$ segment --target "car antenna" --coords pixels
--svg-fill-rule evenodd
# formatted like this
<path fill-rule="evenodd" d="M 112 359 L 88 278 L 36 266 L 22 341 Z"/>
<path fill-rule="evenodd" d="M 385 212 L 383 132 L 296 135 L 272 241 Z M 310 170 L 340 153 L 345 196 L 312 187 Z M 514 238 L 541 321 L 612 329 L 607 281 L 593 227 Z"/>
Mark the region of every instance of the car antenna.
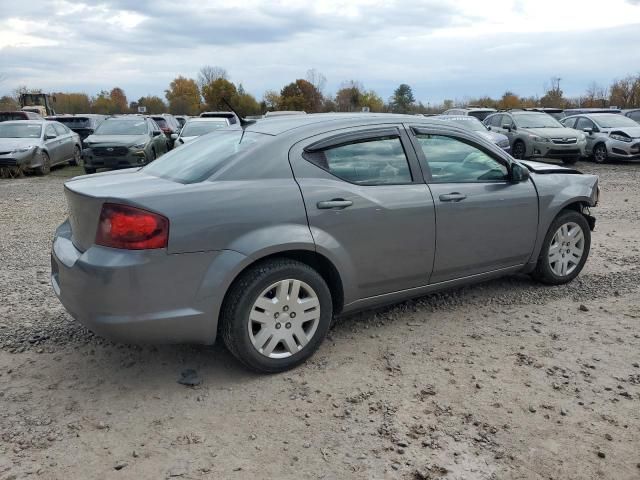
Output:
<path fill-rule="evenodd" d="M 232 106 L 227 100 L 227 99 L 223 97 L 222 100 L 227 106 L 236 116 L 238 119 L 240 123 L 241 128 L 243 129 L 252 124 L 256 123 L 256 121 L 255 120 L 251 120 L 245 119 L 239 115 L 239 114 Z"/>

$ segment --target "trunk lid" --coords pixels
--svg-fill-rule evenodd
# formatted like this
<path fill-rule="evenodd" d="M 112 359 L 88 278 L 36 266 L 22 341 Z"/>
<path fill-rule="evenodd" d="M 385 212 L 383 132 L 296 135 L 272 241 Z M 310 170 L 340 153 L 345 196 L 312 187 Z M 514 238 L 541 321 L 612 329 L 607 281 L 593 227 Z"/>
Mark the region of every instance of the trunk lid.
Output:
<path fill-rule="evenodd" d="M 138 200 L 142 197 L 155 194 L 160 192 L 169 194 L 173 189 L 179 189 L 183 185 L 161 178 L 147 175 L 137 170 L 130 169 L 73 178 L 65 184 L 64 190 L 67 203 L 72 234 L 72 242 L 78 250 L 84 252 L 94 244 L 101 211 L 103 203 L 108 202 L 130 205 L 145 208 Z"/>

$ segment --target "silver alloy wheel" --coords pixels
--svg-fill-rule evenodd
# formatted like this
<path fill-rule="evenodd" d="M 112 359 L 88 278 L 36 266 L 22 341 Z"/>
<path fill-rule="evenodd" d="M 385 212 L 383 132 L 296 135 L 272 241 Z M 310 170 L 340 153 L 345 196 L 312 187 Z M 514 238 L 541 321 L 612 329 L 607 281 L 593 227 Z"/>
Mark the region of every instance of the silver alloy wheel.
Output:
<path fill-rule="evenodd" d="M 549 265 L 554 274 L 560 277 L 564 277 L 570 275 L 578 266 L 583 256 L 585 244 L 584 233 L 581 227 L 577 224 L 573 222 L 569 222 L 560 226 L 554 235 L 552 239 L 548 254 L 548 259 Z"/>
<path fill-rule="evenodd" d="M 264 356 L 276 359 L 287 358 L 302 350 L 314 336 L 320 321 L 320 303 L 316 292 L 305 282 L 294 279 L 286 279 L 272 284 L 262 292 L 254 303 L 249 316 L 248 329 L 250 339 L 255 349 Z"/>
<path fill-rule="evenodd" d="M 607 157 L 607 153 L 606 148 L 604 145 L 600 144 L 595 148 L 593 153 L 594 155 L 594 160 L 598 163 L 603 163 L 606 161 Z"/>

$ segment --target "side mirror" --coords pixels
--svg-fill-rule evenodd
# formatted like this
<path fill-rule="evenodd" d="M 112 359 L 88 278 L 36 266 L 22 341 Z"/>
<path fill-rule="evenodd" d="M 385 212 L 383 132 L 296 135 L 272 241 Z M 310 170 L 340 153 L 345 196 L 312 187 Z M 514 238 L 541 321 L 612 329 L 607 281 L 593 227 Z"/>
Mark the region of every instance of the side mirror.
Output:
<path fill-rule="evenodd" d="M 45 140 L 49 140 L 57 138 L 57 136 L 56 135 L 48 134 L 46 135 L 45 136 Z"/>
<path fill-rule="evenodd" d="M 529 170 L 521 164 L 513 162 L 511 166 L 511 170 L 510 179 L 512 183 L 520 183 L 526 181 L 530 178 Z"/>
<path fill-rule="evenodd" d="M 173 140 L 177 140 L 179 136 L 177 133 L 173 133 L 172 135 L 171 133 L 171 139 Z"/>
<path fill-rule="evenodd" d="M 512 130 L 512 125 L 510 124 L 503 124 L 502 127 L 504 129 L 510 131 Z"/>
<path fill-rule="evenodd" d="M 588 128 L 584 128 L 583 131 L 589 135 L 592 135 L 593 133 L 593 128 L 592 128 L 586 127 Z"/>
<path fill-rule="evenodd" d="M 153 130 L 152 135 L 155 137 L 159 136 L 162 132 L 160 131 L 154 131 Z"/>
<path fill-rule="evenodd" d="M 489 124 L 487 127 L 486 125 L 487 130 L 491 131 L 491 127 L 492 128 Z"/>

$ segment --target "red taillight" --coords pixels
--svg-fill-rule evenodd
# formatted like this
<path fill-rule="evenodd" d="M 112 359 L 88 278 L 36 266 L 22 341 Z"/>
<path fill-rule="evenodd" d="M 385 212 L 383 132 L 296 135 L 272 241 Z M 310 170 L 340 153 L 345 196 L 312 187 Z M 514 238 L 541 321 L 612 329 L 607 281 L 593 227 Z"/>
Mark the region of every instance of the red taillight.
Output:
<path fill-rule="evenodd" d="M 139 250 L 144 249 L 153 249 L 166 248 L 168 242 L 169 222 L 167 218 L 158 214 L 130 206 L 106 203 L 102 207 L 96 238 L 96 244 L 114 248 Z"/>

